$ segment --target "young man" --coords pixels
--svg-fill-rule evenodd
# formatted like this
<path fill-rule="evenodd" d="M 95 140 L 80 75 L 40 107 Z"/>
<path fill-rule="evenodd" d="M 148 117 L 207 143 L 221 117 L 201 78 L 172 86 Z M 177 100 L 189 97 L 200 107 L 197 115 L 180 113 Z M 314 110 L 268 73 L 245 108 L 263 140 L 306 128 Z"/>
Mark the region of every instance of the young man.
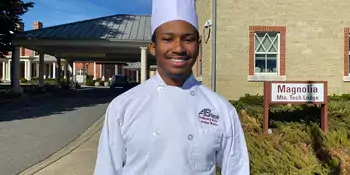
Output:
<path fill-rule="evenodd" d="M 153 0 L 151 28 L 153 35 L 149 49 L 151 54 L 157 58 L 157 72 L 155 76 L 147 81 L 117 97 L 112 101 L 107 110 L 100 140 L 95 171 L 95 175 L 215 175 L 216 164 L 221 166 L 223 175 L 246 175 L 250 174 L 248 153 L 242 128 L 236 110 L 228 101 L 199 83 L 192 75 L 192 68 L 198 55 L 199 43 L 197 15 L 195 9 L 195 0 Z"/>

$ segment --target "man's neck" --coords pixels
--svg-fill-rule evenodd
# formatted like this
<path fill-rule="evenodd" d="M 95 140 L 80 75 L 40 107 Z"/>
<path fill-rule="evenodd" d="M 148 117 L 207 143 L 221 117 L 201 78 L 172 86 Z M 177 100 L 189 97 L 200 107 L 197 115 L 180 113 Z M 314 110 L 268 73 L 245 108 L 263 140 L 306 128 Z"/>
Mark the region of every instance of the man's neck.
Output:
<path fill-rule="evenodd" d="M 188 78 L 189 77 L 191 76 L 191 73 L 186 76 L 185 76 L 182 78 L 172 78 L 169 76 L 164 72 L 159 70 L 158 73 L 159 75 L 167 85 L 172 86 L 182 87 Z"/>

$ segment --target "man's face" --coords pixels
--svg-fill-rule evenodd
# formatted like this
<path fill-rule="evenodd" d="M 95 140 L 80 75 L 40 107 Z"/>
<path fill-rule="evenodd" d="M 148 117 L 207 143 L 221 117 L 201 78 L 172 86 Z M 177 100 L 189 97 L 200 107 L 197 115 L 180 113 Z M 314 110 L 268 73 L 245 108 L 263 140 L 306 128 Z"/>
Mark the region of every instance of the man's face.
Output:
<path fill-rule="evenodd" d="M 182 21 L 171 21 L 164 24 L 157 28 L 155 32 L 155 43 L 152 42 L 150 45 L 150 53 L 156 56 L 159 74 L 165 74 L 171 78 L 181 79 L 185 78 L 192 73 L 192 67 L 194 64 L 198 55 L 199 42 L 197 30 L 189 23 Z"/>

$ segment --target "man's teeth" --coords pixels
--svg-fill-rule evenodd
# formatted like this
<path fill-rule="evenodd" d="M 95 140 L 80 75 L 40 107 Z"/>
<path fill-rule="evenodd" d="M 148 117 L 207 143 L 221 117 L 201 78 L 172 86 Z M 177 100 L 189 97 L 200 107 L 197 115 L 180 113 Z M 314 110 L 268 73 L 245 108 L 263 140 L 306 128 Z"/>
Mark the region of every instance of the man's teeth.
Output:
<path fill-rule="evenodd" d="M 187 60 L 179 59 L 171 59 L 171 61 L 176 62 L 185 62 Z"/>

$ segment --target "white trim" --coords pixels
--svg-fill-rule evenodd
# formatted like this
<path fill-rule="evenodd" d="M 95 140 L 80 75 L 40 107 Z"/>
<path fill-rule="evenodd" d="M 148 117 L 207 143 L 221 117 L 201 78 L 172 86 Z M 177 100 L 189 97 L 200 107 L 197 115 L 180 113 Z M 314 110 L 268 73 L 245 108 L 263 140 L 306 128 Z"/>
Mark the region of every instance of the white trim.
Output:
<path fill-rule="evenodd" d="M 250 75 L 247 77 L 248 81 L 286 81 L 286 76 L 274 75 L 270 75 L 263 74 L 259 75 Z"/>
<path fill-rule="evenodd" d="M 348 76 L 343 76 L 343 81 L 346 82 L 350 82 L 350 75 Z"/>

